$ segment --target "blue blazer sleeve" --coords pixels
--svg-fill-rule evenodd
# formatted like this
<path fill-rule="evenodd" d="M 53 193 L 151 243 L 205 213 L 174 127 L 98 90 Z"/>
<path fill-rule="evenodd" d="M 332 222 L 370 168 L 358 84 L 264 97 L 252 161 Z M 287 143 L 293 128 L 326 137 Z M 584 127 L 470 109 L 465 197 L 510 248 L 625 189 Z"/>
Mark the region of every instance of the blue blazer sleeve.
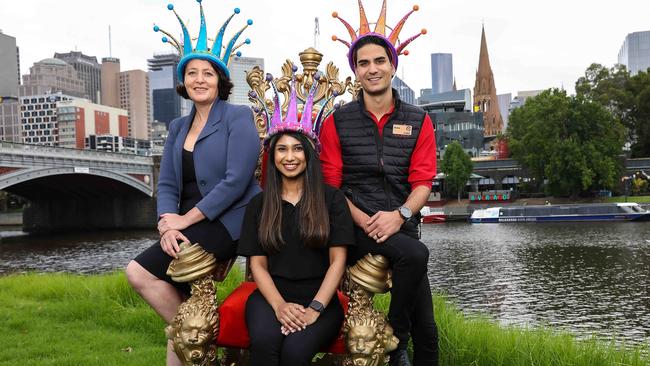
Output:
<path fill-rule="evenodd" d="M 161 161 L 157 191 L 157 213 L 159 218 L 162 213 L 178 213 L 180 187 L 178 187 L 178 181 L 175 170 L 173 158 L 173 153 L 174 145 L 183 121 L 182 117 L 170 122 L 169 132 L 165 144 Z"/>
<path fill-rule="evenodd" d="M 226 170 L 224 178 L 217 183 L 213 188 L 196 206 L 209 220 L 213 220 L 242 198 L 249 188 L 254 175 L 260 149 L 260 141 L 253 117 L 252 110 L 244 106 L 230 105 L 223 117 L 227 130 Z M 212 158 L 222 158 L 217 156 Z"/>

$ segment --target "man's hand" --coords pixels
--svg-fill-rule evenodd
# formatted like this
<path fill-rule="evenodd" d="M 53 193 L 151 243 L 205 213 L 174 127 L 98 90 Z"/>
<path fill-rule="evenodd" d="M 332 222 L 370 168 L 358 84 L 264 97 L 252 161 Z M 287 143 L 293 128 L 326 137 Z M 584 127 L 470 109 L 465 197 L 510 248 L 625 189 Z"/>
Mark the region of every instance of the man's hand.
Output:
<path fill-rule="evenodd" d="M 165 213 L 160 216 L 161 217 L 158 223 L 158 229 L 161 236 L 168 230 L 178 230 L 178 231 L 186 229 L 190 225 L 188 221 L 184 215 L 180 215 L 172 213 Z"/>
<path fill-rule="evenodd" d="M 180 251 L 180 248 L 178 244 L 178 240 L 189 242 L 189 239 L 185 236 L 178 230 L 168 230 L 161 236 L 160 243 L 163 251 L 170 256 L 174 258 L 178 258 L 176 253 Z"/>
<path fill-rule="evenodd" d="M 393 211 L 379 211 L 368 220 L 366 234 L 378 243 L 382 243 L 400 230 L 401 225 L 405 222 L 397 210 Z"/>

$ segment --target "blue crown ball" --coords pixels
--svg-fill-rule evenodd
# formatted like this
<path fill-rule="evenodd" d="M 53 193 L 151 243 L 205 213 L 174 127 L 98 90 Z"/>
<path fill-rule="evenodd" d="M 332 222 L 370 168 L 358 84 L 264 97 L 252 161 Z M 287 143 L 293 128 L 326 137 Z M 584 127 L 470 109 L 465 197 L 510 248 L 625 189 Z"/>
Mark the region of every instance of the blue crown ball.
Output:
<path fill-rule="evenodd" d="M 168 10 L 173 10 L 174 8 L 173 3 L 172 5 L 171 3 L 167 5 Z"/>
<path fill-rule="evenodd" d="M 241 51 L 237 51 L 236 54 L 237 57 L 241 57 L 242 54 Z"/>
<path fill-rule="evenodd" d="M 250 44 L 251 42 L 251 40 L 247 38 L 245 41 L 245 44 Z"/>
<path fill-rule="evenodd" d="M 294 63 L 292 66 L 292 70 L 294 73 L 297 72 L 298 68 Z"/>
<path fill-rule="evenodd" d="M 203 1 L 201 0 L 195 0 L 199 3 L 201 3 Z"/>
<path fill-rule="evenodd" d="M 247 23 L 249 26 L 253 24 L 253 23 L 252 19 L 248 19 L 247 22 Z"/>
<path fill-rule="evenodd" d="M 251 90 L 252 91 L 249 91 L 248 95 L 249 97 L 254 99 L 257 98 L 257 94 L 256 92 Z"/>
<path fill-rule="evenodd" d="M 333 96 L 335 97 L 339 95 L 339 94 L 338 90 L 333 90 L 332 93 Z"/>
<path fill-rule="evenodd" d="M 273 78 L 272 74 L 268 73 L 267 73 L 265 78 L 266 80 L 266 81 L 270 82 L 274 79 Z"/>
<path fill-rule="evenodd" d="M 260 109 L 258 107 L 254 107 L 252 108 L 254 112 L 255 114 L 256 112 L 256 114 L 260 112 Z"/>
<path fill-rule="evenodd" d="M 162 37 L 162 41 L 163 43 L 167 43 L 168 42 L 168 38 L 166 37 Z"/>
<path fill-rule="evenodd" d="M 240 9 L 239 8 L 235 8 L 234 11 L 235 14 L 239 14 L 240 13 Z"/>
<path fill-rule="evenodd" d="M 161 29 L 156 25 L 155 24 L 153 28 L 154 32 L 157 32 Z"/>
<path fill-rule="evenodd" d="M 318 71 L 314 74 L 314 78 L 317 82 L 319 79 L 320 81 L 321 75 L 320 71 Z"/>

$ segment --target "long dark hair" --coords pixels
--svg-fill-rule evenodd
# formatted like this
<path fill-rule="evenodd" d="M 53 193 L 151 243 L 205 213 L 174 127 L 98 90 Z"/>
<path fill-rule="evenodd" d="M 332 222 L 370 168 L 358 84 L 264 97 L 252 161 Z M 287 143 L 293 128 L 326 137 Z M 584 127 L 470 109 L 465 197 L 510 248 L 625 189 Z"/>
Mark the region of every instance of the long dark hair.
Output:
<path fill-rule="evenodd" d="M 299 227 L 301 238 L 306 246 L 312 248 L 321 248 L 326 246 L 329 235 L 329 216 L 324 194 L 320 162 L 317 154 L 310 140 L 304 134 L 293 132 L 279 133 L 271 138 L 267 164 L 260 224 L 258 230 L 258 235 L 262 248 L 269 253 L 278 253 L 285 244 L 282 235 L 282 176 L 276 167 L 274 158 L 276 143 L 282 135 L 289 135 L 300 141 L 305 155 L 306 169 L 303 174 L 303 193 L 299 202 L 300 222 Z"/>

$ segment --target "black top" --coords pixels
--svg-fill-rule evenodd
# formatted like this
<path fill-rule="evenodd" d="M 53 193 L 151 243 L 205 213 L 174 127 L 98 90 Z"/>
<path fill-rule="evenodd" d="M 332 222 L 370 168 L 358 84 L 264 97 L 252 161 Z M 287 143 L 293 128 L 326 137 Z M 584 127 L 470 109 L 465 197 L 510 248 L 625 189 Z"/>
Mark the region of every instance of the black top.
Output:
<path fill-rule="evenodd" d="M 202 196 L 199 190 L 196 180 L 195 168 L 193 158 L 193 152 L 183 149 L 182 152 L 182 174 L 183 188 L 181 194 L 181 200 L 179 210 L 179 214 L 185 214 L 197 204 L 202 198 Z"/>
<path fill-rule="evenodd" d="M 329 267 L 329 256 L 328 247 L 337 246 L 347 246 L 355 244 L 353 222 L 346 200 L 342 192 L 325 184 L 325 199 L 329 214 L 330 230 L 327 247 L 316 249 L 305 247 L 300 236 L 299 225 L 300 202 L 295 206 L 286 201 L 282 201 L 282 226 L 281 231 L 285 244 L 279 253 L 269 254 L 262 249 L 258 239 L 258 230 L 262 208 L 262 202 L 263 192 L 252 198 L 247 207 L 238 246 L 238 254 L 244 256 L 268 256 L 268 269 L 271 276 L 294 280 L 323 278 Z"/>

